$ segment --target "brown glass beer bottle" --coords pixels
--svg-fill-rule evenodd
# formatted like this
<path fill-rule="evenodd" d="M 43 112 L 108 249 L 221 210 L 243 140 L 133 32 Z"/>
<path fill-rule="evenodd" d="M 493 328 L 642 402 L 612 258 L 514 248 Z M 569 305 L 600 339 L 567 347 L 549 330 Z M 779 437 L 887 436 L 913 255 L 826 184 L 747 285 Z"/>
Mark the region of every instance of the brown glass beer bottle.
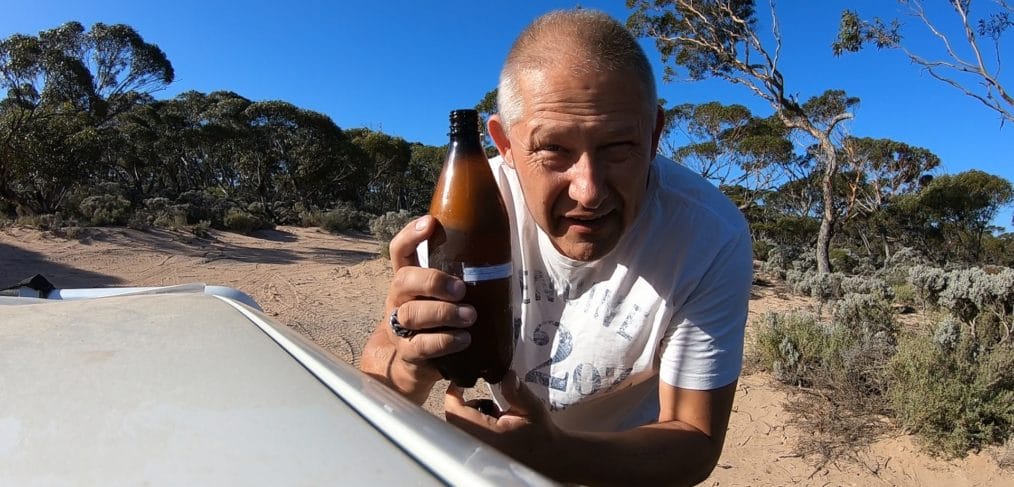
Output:
<path fill-rule="evenodd" d="M 481 144 L 478 129 L 478 113 L 474 110 L 454 110 L 450 116 L 450 147 L 431 202 L 430 213 L 438 222 L 437 229 L 428 241 L 429 266 L 465 280 L 467 292 L 461 302 L 473 305 L 477 314 L 476 322 L 467 329 L 471 336 L 471 343 L 466 350 L 435 359 L 435 365 L 444 377 L 461 387 L 473 387 L 479 376 L 490 383 L 499 383 L 510 366 L 514 347 L 511 302 L 511 257 L 509 224 L 505 206 Z"/>

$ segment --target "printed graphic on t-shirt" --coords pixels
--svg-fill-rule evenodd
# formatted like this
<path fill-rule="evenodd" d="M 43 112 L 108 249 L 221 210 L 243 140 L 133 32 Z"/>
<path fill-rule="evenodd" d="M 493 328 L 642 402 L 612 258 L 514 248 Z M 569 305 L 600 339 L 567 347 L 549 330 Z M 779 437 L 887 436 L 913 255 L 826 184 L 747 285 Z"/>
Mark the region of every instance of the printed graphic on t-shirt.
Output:
<path fill-rule="evenodd" d="M 519 274 L 522 307 L 527 325 L 520 330 L 519 340 L 529 343 L 516 349 L 523 352 L 516 357 L 514 366 L 522 380 L 535 386 L 532 390 L 545 391 L 548 407 L 555 412 L 592 396 L 606 394 L 630 384 L 623 383 L 633 374 L 650 368 L 652 351 L 647 346 L 647 335 L 639 338 L 639 343 L 630 346 L 642 329 L 651 327 L 650 313 L 658 297 L 640 292 L 647 304 L 619 296 L 609 281 L 598 282 L 581 294 L 574 293 L 572 289 L 554 282 L 545 271 L 524 269 Z"/>

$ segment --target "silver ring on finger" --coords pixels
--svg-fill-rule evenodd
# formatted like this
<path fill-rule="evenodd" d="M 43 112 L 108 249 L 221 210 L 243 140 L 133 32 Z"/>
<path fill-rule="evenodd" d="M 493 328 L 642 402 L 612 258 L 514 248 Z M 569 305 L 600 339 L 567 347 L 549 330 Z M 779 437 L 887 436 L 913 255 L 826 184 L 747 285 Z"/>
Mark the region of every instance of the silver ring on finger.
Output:
<path fill-rule="evenodd" d="M 398 309 L 399 308 L 395 307 L 392 312 L 389 320 L 390 326 L 394 334 L 402 338 L 408 338 L 415 334 L 415 331 L 403 327 L 398 320 Z"/>

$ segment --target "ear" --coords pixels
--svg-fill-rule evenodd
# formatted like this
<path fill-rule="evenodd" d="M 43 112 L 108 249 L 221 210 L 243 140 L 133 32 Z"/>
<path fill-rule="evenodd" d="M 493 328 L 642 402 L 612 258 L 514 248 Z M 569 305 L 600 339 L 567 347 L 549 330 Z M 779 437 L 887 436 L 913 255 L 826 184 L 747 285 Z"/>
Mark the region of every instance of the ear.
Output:
<path fill-rule="evenodd" d="M 492 139 L 500 154 L 508 166 L 513 167 L 513 156 L 511 150 L 510 140 L 504 128 L 499 114 L 492 114 L 487 123 L 488 132 Z"/>
<path fill-rule="evenodd" d="M 657 106 L 655 125 L 652 136 L 652 146 L 651 155 L 653 159 L 657 153 L 659 143 L 662 132 L 664 130 L 665 120 L 665 112 L 661 106 Z"/>

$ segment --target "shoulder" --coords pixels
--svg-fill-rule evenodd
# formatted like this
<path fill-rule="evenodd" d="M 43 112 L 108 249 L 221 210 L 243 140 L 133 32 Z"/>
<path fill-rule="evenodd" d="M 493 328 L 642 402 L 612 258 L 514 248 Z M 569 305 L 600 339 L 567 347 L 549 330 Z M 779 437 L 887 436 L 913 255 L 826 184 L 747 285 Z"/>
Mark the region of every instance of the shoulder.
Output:
<path fill-rule="evenodd" d="M 731 236 L 748 234 L 748 225 L 742 213 L 731 200 L 710 182 L 691 170 L 659 154 L 652 162 L 652 174 L 657 176 L 656 204 L 668 213 L 681 220 L 682 226 L 692 224 L 697 231 L 711 229 Z"/>

